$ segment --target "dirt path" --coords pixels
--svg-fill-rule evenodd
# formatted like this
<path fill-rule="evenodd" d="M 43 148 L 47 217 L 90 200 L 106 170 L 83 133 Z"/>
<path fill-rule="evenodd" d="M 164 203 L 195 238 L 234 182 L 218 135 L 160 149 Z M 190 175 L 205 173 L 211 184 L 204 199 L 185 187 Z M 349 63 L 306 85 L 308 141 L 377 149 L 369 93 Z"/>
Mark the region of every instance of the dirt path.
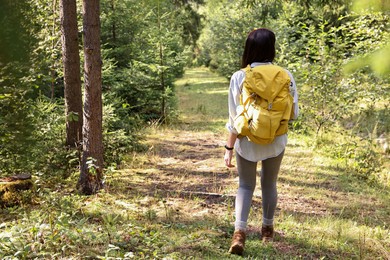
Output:
<path fill-rule="evenodd" d="M 149 170 L 154 169 L 151 181 L 155 191 L 163 192 L 169 191 L 171 195 L 190 196 L 198 196 L 207 199 L 207 203 L 213 202 L 215 208 L 222 212 L 226 210 L 226 204 L 221 203 L 228 198 L 233 201 L 237 186 L 237 173 L 235 168 L 229 169 L 224 166 L 223 158 L 225 135 L 220 133 L 214 133 L 210 131 L 195 132 L 190 130 L 177 130 L 167 129 L 151 135 L 148 141 L 152 148 L 150 152 L 151 159 Z M 315 167 L 306 167 L 313 164 L 314 154 L 310 149 L 302 147 L 298 142 L 288 146 L 280 174 L 278 211 L 321 216 L 331 214 L 332 210 L 327 207 L 323 197 L 311 196 L 311 192 L 323 185 L 330 186 L 337 184 L 331 184 L 332 177 L 318 176 L 313 174 Z M 255 190 L 254 207 L 259 209 L 261 205 L 261 198 L 260 187 Z M 325 196 L 332 200 L 336 197 L 338 192 L 329 190 Z M 188 212 L 190 216 L 198 214 L 194 212 Z"/>

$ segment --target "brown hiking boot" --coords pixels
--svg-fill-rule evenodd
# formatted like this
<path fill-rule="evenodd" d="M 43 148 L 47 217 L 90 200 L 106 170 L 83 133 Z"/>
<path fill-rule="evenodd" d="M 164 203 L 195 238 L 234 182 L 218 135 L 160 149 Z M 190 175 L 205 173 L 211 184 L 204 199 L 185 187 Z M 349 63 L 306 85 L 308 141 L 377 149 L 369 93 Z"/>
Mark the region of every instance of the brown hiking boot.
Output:
<path fill-rule="evenodd" d="M 229 248 L 229 253 L 234 254 L 241 255 L 243 254 L 245 242 L 246 236 L 244 232 L 240 230 L 238 230 L 234 232 L 230 249 Z"/>
<path fill-rule="evenodd" d="M 262 236 L 262 241 L 265 242 L 269 242 L 273 241 L 274 235 L 274 230 L 273 226 L 262 226 L 261 232 Z"/>

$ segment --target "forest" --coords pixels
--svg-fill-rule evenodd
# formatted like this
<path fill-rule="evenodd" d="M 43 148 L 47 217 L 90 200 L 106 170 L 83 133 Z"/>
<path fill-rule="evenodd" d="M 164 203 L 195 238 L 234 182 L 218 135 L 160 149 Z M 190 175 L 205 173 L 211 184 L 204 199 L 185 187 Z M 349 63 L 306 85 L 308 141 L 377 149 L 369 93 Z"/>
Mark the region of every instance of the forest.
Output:
<path fill-rule="evenodd" d="M 171 0 L 24 0 L 0 0 L 0 258 L 8 259 L 236 259 L 227 253 L 233 228 L 235 191 L 237 184 L 236 171 L 223 166 L 223 154 L 226 140 L 227 100 L 230 76 L 239 69 L 246 36 L 255 28 L 270 28 L 276 35 L 276 63 L 293 73 L 298 88 L 300 116 L 289 125 L 289 139 L 278 185 L 280 196 L 277 212 L 278 231 L 274 243 L 264 245 L 257 239 L 261 207 L 261 193 L 255 193 L 246 259 L 390 259 L 390 84 L 390 1 L 386 0 Z"/>

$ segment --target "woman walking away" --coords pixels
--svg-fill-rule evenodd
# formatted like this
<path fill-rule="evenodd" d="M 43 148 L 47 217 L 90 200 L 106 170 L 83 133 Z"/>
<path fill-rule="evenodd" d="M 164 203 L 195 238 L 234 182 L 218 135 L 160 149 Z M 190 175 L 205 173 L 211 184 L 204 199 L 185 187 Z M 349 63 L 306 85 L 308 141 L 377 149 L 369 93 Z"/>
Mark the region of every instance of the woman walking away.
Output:
<path fill-rule="evenodd" d="M 247 224 L 253 194 L 256 184 L 257 163 L 261 161 L 260 179 L 262 194 L 262 208 L 263 212 L 261 233 L 263 241 L 272 241 L 274 234 L 274 217 L 277 201 L 277 178 L 287 141 L 287 129 L 288 121 L 298 116 L 298 95 L 294 79 L 289 71 L 272 64 L 275 56 L 275 35 L 272 31 L 263 28 L 252 31 L 247 38 L 242 58 L 242 69 L 234 73 L 231 78 L 228 98 L 229 110 L 229 120 L 226 127 L 229 131 L 224 158 L 225 163 L 227 167 L 235 167 L 232 164 L 233 150 L 236 149 L 236 160 L 239 179 L 239 185 L 235 202 L 235 228 L 229 253 L 242 255 L 244 250 Z M 255 137 L 256 133 L 250 133 L 256 126 L 255 119 L 249 118 L 243 128 L 239 128 L 237 120 L 247 103 L 243 93 L 247 93 L 247 98 L 252 98 L 257 96 L 257 100 L 267 101 L 265 108 L 267 114 L 271 116 L 268 122 L 275 119 L 276 110 L 281 108 L 274 95 L 272 101 L 264 99 L 262 94 L 251 92 L 250 82 L 264 81 L 263 92 L 275 93 L 272 88 L 277 88 L 281 83 L 281 78 L 285 80 L 286 95 L 281 102 L 286 105 L 283 111 L 278 114 L 283 114 L 278 125 L 275 136 L 267 139 Z M 262 77 L 254 77 L 249 81 L 249 74 L 256 70 L 263 71 Z M 266 129 L 268 134 L 275 123 L 264 126 L 258 126 L 260 132 Z M 273 72 L 275 68 L 279 68 L 278 73 Z M 288 119 L 284 116 L 288 113 Z M 245 112 L 250 113 L 248 108 Z M 260 117 L 263 116 L 260 110 Z"/>

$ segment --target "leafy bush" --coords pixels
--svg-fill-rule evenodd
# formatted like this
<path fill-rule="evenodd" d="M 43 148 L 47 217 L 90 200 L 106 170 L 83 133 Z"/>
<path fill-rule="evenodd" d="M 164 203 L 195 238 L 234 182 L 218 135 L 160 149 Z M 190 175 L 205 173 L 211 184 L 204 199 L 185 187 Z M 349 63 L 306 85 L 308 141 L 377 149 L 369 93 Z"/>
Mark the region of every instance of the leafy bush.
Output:
<path fill-rule="evenodd" d="M 45 97 L 41 97 L 35 100 L 23 100 L 18 103 L 14 110 L 9 109 L 13 107 L 10 103 L 15 104 L 14 99 L 5 95 L 0 100 L 0 104 L 8 107 L 8 110 L 1 109 L 2 112 L 8 111 L 11 114 L 6 114 L 1 118 L 5 122 L 0 129 L 4 134 L 2 137 L 2 141 L 0 165 L 0 171 L 1 175 L 10 175 L 18 173 L 28 172 L 34 174 L 39 172 L 46 176 L 59 176 L 66 177 L 76 170 L 79 164 L 80 151 L 76 150 L 70 150 L 65 147 L 65 121 L 64 104 L 60 101 L 52 102 Z M 139 137 L 137 129 L 139 129 L 135 119 L 128 118 L 126 122 L 130 125 L 121 129 L 123 123 L 110 105 L 104 107 L 104 133 L 105 159 L 108 167 L 112 162 L 117 165 L 121 163 L 125 154 L 135 149 L 140 149 L 142 145 L 138 144 Z"/>
<path fill-rule="evenodd" d="M 193 7 L 189 2 L 181 2 L 173 3 L 169 1 L 161 1 L 156 5 L 156 1 L 144 1 L 140 2 L 124 1 L 114 6 L 109 2 L 103 2 L 102 19 L 102 37 L 105 43 L 104 53 L 105 59 L 109 65 L 103 74 L 104 90 L 107 95 L 107 102 L 114 104 L 115 113 L 124 121 L 123 128 L 128 134 L 127 123 L 127 118 L 136 118 L 136 123 L 160 121 L 164 123 L 175 120 L 175 112 L 176 108 L 175 99 L 174 80 L 183 75 L 185 65 L 188 60 L 188 47 L 194 45 L 199 33 L 194 28 L 199 22 L 199 16 Z M 194 23 L 188 27 L 189 20 Z"/>
<path fill-rule="evenodd" d="M 372 178 L 375 174 L 381 170 L 381 158 L 378 153 L 374 148 L 372 143 L 364 143 L 355 149 L 352 159 L 354 160 L 352 166 L 358 174 L 360 176 L 366 179 Z"/>
<path fill-rule="evenodd" d="M 138 142 L 142 137 L 143 139 L 142 124 L 136 124 L 141 122 L 137 119 L 128 117 L 125 123 L 115 112 L 113 105 L 105 105 L 103 109 L 103 134 L 104 156 L 106 167 L 111 166 L 117 167 L 125 160 L 126 156 L 132 151 L 138 151 L 143 149 L 143 146 Z M 129 126 L 123 126 L 128 122 Z"/>
<path fill-rule="evenodd" d="M 199 42 L 201 50 L 198 60 L 200 62 L 201 61 L 211 69 L 228 78 L 232 75 L 232 73 L 240 68 L 242 52 L 247 34 L 255 27 L 259 25 L 253 23 L 252 21 L 261 20 L 260 15 L 257 8 L 251 8 L 243 6 L 240 2 L 227 2 L 223 4 L 216 4 L 216 3 L 208 5 L 207 13 L 208 15 L 208 22 L 205 26 Z"/>
<path fill-rule="evenodd" d="M 316 142 L 321 142 L 322 148 L 333 157 L 340 160 L 349 171 L 364 180 L 382 182 L 382 180 L 378 179 L 378 175 L 383 169 L 384 158 L 381 153 L 381 150 L 376 146 L 374 138 L 362 138 L 354 136 L 352 131 L 340 130 L 344 132 L 338 132 L 332 131 L 328 134 Z"/>

